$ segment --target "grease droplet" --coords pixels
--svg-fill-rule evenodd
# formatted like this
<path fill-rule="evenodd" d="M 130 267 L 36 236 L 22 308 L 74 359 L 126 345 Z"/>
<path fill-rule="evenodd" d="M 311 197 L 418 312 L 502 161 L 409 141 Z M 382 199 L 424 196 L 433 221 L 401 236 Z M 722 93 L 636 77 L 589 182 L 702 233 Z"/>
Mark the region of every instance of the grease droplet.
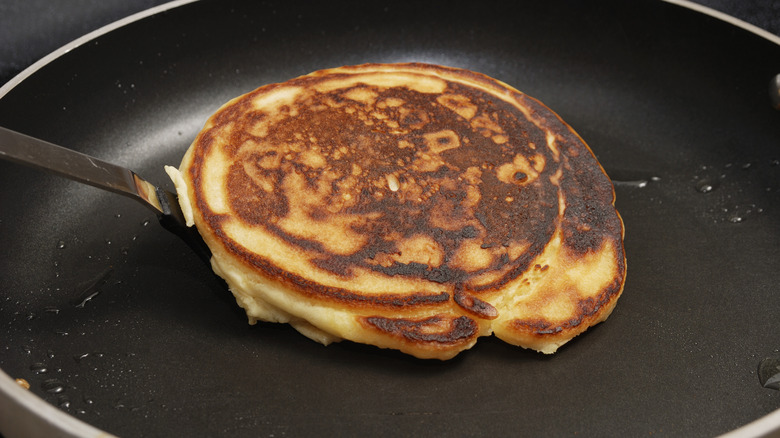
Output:
<path fill-rule="evenodd" d="M 52 394 L 57 394 L 62 393 L 65 389 L 63 383 L 56 379 L 48 379 L 42 382 L 41 387 L 45 392 Z"/>
<path fill-rule="evenodd" d="M 771 389 L 780 390 L 780 358 L 776 357 L 770 357 L 764 359 L 759 363 L 758 372 L 759 381 L 763 387 Z"/>
<path fill-rule="evenodd" d="M 732 223 L 739 223 L 743 222 L 744 218 L 742 216 L 738 215 L 731 215 L 733 216 L 729 216 L 728 220 Z"/>
<path fill-rule="evenodd" d="M 647 186 L 649 181 L 645 180 L 635 180 L 633 181 L 613 181 L 613 185 L 618 186 L 630 187 L 639 188 L 643 188 Z"/>
<path fill-rule="evenodd" d="M 705 178 L 700 180 L 696 183 L 696 190 L 701 193 L 709 193 L 717 188 L 717 184 L 709 179 Z"/>
<path fill-rule="evenodd" d="M 86 303 L 90 301 L 100 293 L 102 287 L 106 282 L 112 273 L 113 269 L 110 267 L 99 274 L 93 279 L 79 286 L 84 289 L 75 302 L 75 307 L 80 308 L 85 308 Z"/>
<path fill-rule="evenodd" d="M 101 291 L 97 290 L 85 296 L 81 302 L 74 307 L 80 308 L 84 308 L 87 302 L 91 301 L 94 297 L 98 295 Z"/>
<path fill-rule="evenodd" d="M 44 374 L 48 372 L 48 369 L 46 365 L 40 362 L 37 362 L 30 365 L 29 369 L 35 373 L 36 374 Z"/>

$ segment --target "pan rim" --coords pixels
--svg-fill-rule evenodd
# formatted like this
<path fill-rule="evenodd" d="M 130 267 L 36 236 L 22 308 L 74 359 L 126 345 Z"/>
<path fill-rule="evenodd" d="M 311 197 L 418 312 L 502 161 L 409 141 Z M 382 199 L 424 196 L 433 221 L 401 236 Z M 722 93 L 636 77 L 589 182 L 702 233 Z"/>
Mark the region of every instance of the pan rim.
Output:
<path fill-rule="evenodd" d="M 0 369 L 0 428 L 0 432 L 7 434 L 16 431 L 32 430 L 52 435 L 75 437 L 113 436 L 59 409 L 32 393 L 20 387 L 13 378 Z M 77 48 L 106 34 L 148 17 L 198 1 L 199 0 L 174 0 L 169 2 L 147 9 L 110 23 L 84 35 L 58 48 L 26 68 L 0 87 L 0 99 L 29 77 L 47 65 Z M 683 7 L 738 27 L 780 46 L 780 37 L 745 21 L 703 5 L 687 0 L 663 0 L 663 2 Z M 780 408 L 723 435 L 724 438 L 754 437 L 766 437 L 780 431 Z M 24 421 L 38 421 L 29 429 L 24 429 Z M 21 428 L 6 430 L 6 425 L 16 423 Z"/>
<path fill-rule="evenodd" d="M 104 26 L 82 36 L 60 47 L 37 61 L 19 73 L 6 83 L 0 86 L 0 100 L 20 83 L 41 68 L 75 48 L 112 31 L 144 18 L 191 3 L 196 2 L 200 0 L 173 0 L 173 1 L 144 10 Z M 667 3 L 676 5 L 707 15 L 748 31 L 780 46 L 780 37 L 745 21 L 703 5 L 687 0 L 661 0 Z"/>
<path fill-rule="evenodd" d="M 20 72 L 0 87 L 0 99 L 1 99 L 24 80 L 45 66 L 76 48 L 97 38 L 110 32 L 140 20 L 187 4 L 195 2 L 199 0 L 173 0 L 173 1 L 156 6 L 136 13 L 103 26 L 76 39 L 58 48 L 43 57 Z"/>
<path fill-rule="evenodd" d="M 62 411 L 31 392 L 24 389 L 0 368 L 0 425 L 1 433 L 11 436 L 17 433 L 21 436 L 37 434 L 44 436 L 90 437 L 109 437 L 113 436 L 77 418 Z"/>
<path fill-rule="evenodd" d="M 770 32 L 745 21 L 709 7 L 687 0 L 662 0 L 665 2 L 676 5 L 681 6 L 728 23 L 744 29 L 770 41 L 780 46 L 780 36 L 773 34 Z"/>

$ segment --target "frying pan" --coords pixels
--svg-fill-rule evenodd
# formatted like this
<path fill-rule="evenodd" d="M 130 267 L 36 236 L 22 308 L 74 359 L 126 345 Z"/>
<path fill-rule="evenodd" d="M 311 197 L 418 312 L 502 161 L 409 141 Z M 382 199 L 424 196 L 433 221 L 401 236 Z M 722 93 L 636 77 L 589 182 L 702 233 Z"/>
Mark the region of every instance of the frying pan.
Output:
<path fill-rule="evenodd" d="M 749 425 L 737 433 L 764 434 L 780 428 L 780 392 L 760 385 L 758 363 L 780 356 L 780 148 L 780 113 L 769 103 L 768 84 L 780 71 L 780 43 L 675 4 L 650 1 L 463 2 L 450 0 L 414 3 L 349 1 L 313 2 L 194 2 L 171 7 L 89 39 L 6 89 L 0 100 L 0 125 L 134 169 L 147 179 L 165 185 L 164 163 L 176 165 L 209 114 L 226 100 L 260 86 L 327 67 L 368 62 L 424 61 L 477 70 L 508 83 L 551 106 L 587 141 L 616 184 L 617 206 L 625 222 L 629 280 L 614 315 L 548 357 L 487 338 L 449 362 L 423 361 L 390 351 L 345 342 L 322 347 L 282 324 L 249 325 L 224 285 L 193 252 L 132 200 L 0 161 L 0 360 L 5 434 L 65 428 L 64 434 L 97 435 L 99 430 L 122 436 L 481 435 L 630 435 L 714 436 Z M 11 377 L 29 381 L 29 392 L 13 386 Z"/>

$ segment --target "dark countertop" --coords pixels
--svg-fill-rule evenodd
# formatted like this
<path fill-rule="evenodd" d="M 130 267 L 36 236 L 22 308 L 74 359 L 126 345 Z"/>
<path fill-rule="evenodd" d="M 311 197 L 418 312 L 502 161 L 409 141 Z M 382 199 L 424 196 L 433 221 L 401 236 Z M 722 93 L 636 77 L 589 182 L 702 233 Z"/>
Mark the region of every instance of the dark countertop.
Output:
<path fill-rule="evenodd" d="M 70 0 L 63 2 L 53 2 L 49 0 L 3 0 L 0 4 L 0 85 L 4 84 L 20 72 L 44 56 L 73 40 L 105 25 L 132 14 L 166 2 L 166 0 Z M 695 0 L 700 4 L 731 15 L 780 36 L 780 0 Z"/>

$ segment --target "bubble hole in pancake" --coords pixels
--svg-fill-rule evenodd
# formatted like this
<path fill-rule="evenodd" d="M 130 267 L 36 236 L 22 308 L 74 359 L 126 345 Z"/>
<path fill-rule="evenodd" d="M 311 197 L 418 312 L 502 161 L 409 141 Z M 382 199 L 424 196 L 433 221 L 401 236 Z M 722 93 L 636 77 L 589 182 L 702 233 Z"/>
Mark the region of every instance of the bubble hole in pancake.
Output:
<path fill-rule="evenodd" d="M 179 169 L 168 167 L 189 222 L 195 225 L 213 253 L 212 267 L 226 282 L 250 320 L 289 323 L 306 336 L 324 344 L 344 339 L 399 350 L 420 358 L 448 359 L 473 346 L 479 337 L 492 334 L 509 343 L 551 354 L 566 342 L 609 316 L 622 292 L 626 273 L 622 220 L 614 207 L 614 187 L 587 145 L 565 122 L 540 102 L 499 81 L 471 71 L 428 64 L 367 64 L 319 71 L 281 83 L 266 85 L 226 103 L 209 119 L 185 155 Z"/>

